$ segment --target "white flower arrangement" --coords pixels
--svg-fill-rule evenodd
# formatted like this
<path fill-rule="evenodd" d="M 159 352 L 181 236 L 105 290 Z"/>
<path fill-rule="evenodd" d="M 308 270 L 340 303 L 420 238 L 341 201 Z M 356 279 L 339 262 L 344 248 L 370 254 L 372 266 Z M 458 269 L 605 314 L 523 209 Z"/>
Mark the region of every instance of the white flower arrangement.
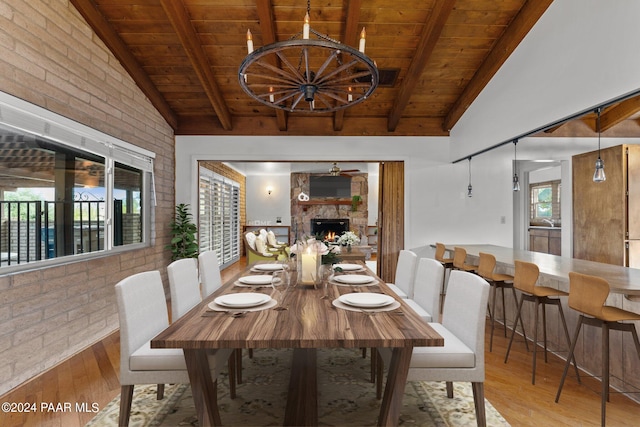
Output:
<path fill-rule="evenodd" d="M 354 232 L 350 231 L 346 231 L 338 238 L 337 243 L 341 245 L 352 245 L 360 243 L 360 239 Z"/>

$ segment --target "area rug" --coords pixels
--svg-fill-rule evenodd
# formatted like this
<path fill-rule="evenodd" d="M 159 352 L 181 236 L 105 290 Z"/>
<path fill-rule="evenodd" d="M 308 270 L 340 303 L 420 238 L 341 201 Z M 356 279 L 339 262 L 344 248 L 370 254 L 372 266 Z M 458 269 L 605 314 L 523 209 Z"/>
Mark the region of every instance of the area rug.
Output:
<path fill-rule="evenodd" d="M 228 390 L 228 377 L 225 372 L 220 376 L 218 386 L 218 401 L 223 424 L 229 426 L 281 426 L 285 409 L 292 350 L 262 350 L 255 350 L 253 358 L 243 357 L 243 383 L 238 385 L 236 398 L 230 400 Z M 375 397 L 375 385 L 370 382 L 370 360 L 362 357 L 360 350 L 342 349 L 318 350 L 318 413 L 320 426 L 375 426 L 380 403 Z M 469 383 L 454 383 L 454 399 L 446 397 L 445 382 L 407 382 L 399 425 L 450 427 L 475 426 L 476 422 L 471 387 Z M 135 387 L 130 427 L 165 426 L 198 426 L 190 388 L 186 385 L 167 385 L 164 399 L 160 401 L 155 400 L 155 385 Z M 119 398 L 115 398 L 87 426 L 117 426 L 119 406 Z M 488 426 L 510 426 L 487 400 L 485 400 Z"/>

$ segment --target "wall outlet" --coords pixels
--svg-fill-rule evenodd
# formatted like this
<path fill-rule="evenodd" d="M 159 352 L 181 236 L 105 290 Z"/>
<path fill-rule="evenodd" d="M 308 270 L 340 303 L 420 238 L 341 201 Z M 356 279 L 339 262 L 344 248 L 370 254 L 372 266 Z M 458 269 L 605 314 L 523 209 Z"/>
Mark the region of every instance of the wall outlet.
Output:
<path fill-rule="evenodd" d="M 502 224 L 506 224 L 506 218 L 505 216 L 501 216 L 500 219 L 500 223 Z"/>

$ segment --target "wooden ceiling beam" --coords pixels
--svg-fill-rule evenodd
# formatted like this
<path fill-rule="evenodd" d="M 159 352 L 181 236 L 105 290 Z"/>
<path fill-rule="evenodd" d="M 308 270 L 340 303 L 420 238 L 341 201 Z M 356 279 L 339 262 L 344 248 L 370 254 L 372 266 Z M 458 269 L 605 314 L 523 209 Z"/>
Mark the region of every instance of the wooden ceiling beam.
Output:
<path fill-rule="evenodd" d="M 432 13 L 430 14 L 414 55 L 405 77 L 399 89 L 398 95 L 392 107 L 388 117 L 388 131 L 393 132 L 397 127 L 404 110 L 408 103 L 430 58 L 447 20 L 455 4 L 455 0 L 443 0 L 435 3 Z"/>
<path fill-rule="evenodd" d="M 358 39 L 358 26 L 360 19 L 361 8 L 362 0 L 350 0 L 347 7 L 346 22 L 343 35 L 344 44 L 351 46 L 356 46 L 356 42 Z M 344 124 L 344 118 L 345 108 L 334 112 L 334 120 L 333 127 L 334 131 L 342 131 Z"/>
<path fill-rule="evenodd" d="M 227 107 L 222 93 L 216 82 L 210 65 L 183 3 L 182 0 L 161 0 L 162 7 L 165 11 L 168 18 L 176 32 L 190 60 L 194 70 L 222 126 L 226 130 L 232 130 L 232 124 L 231 115 Z"/>
<path fill-rule="evenodd" d="M 640 97 L 634 97 L 621 102 L 602 113 L 600 119 L 601 132 L 604 132 L 639 112 L 640 112 Z"/>
<path fill-rule="evenodd" d="M 84 18 L 88 24 L 114 55 L 165 120 L 175 131 L 178 126 L 178 120 L 177 116 L 128 47 L 98 9 L 93 0 L 71 0 L 72 4 Z"/>
<path fill-rule="evenodd" d="M 275 20 L 273 12 L 272 0 L 257 0 L 256 4 L 258 17 L 264 45 L 276 42 Z M 276 118 L 278 129 L 281 131 L 287 131 L 287 115 L 286 111 L 276 108 Z M 280 68 L 280 64 L 273 60 L 271 55 L 266 57 L 266 60 L 274 66 Z"/>
<path fill-rule="evenodd" d="M 506 29 L 462 93 L 456 101 L 447 115 L 443 123 L 443 130 L 450 131 L 468 108 L 515 49 L 554 0 L 528 0 Z"/>
<path fill-rule="evenodd" d="M 285 136 L 314 136 L 318 135 L 329 136 L 448 136 L 448 133 L 441 129 L 441 118 L 408 117 L 404 118 L 393 133 L 386 130 L 387 117 L 363 118 L 349 117 L 341 131 L 334 131 L 331 126 L 334 116 L 289 115 L 287 132 L 279 132 L 272 117 L 260 116 L 234 116 L 234 129 L 230 131 L 225 131 L 209 116 L 196 116 L 182 117 L 176 135 L 195 135 L 258 136 L 280 135 Z"/>

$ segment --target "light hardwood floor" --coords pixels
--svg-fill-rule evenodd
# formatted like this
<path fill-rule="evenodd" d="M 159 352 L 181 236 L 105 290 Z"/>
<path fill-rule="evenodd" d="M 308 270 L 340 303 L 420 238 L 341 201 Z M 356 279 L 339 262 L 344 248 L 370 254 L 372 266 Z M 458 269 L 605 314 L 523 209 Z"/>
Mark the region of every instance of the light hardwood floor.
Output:
<path fill-rule="evenodd" d="M 600 407 L 599 382 L 591 382 L 590 386 L 578 385 L 574 377 L 568 377 L 559 404 L 554 401 L 564 362 L 551 354 L 548 363 L 544 363 L 539 352 L 536 385 L 531 385 L 531 353 L 527 353 L 523 342 L 514 342 L 508 363 L 503 363 L 508 341 L 502 334 L 502 329 L 496 328 L 492 353 L 486 352 L 486 371 L 485 396 L 512 426 L 600 426 Z M 100 409 L 119 394 L 119 334 L 115 333 L 52 369 L 1 397 L 0 402 L 35 402 L 38 406 L 36 413 L 0 413 L 0 427 L 29 426 L 75 427 L 84 425 L 93 417 L 94 413 L 77 413 L 74 404 L 85 402 L 90 406 L 95 402 Z M 640 422 L 640 405 L 623 396 L 613 393 L 607 407 L 607 425 L 613 427 L 638 426 Z M 39 406 L 43 401 L 55 404 L 68 402 L 75 408 L 69 412 L 44 412 Z M 244 264 L 239 264 L 223 271 L 223 280 L 232 277 Z"/>

